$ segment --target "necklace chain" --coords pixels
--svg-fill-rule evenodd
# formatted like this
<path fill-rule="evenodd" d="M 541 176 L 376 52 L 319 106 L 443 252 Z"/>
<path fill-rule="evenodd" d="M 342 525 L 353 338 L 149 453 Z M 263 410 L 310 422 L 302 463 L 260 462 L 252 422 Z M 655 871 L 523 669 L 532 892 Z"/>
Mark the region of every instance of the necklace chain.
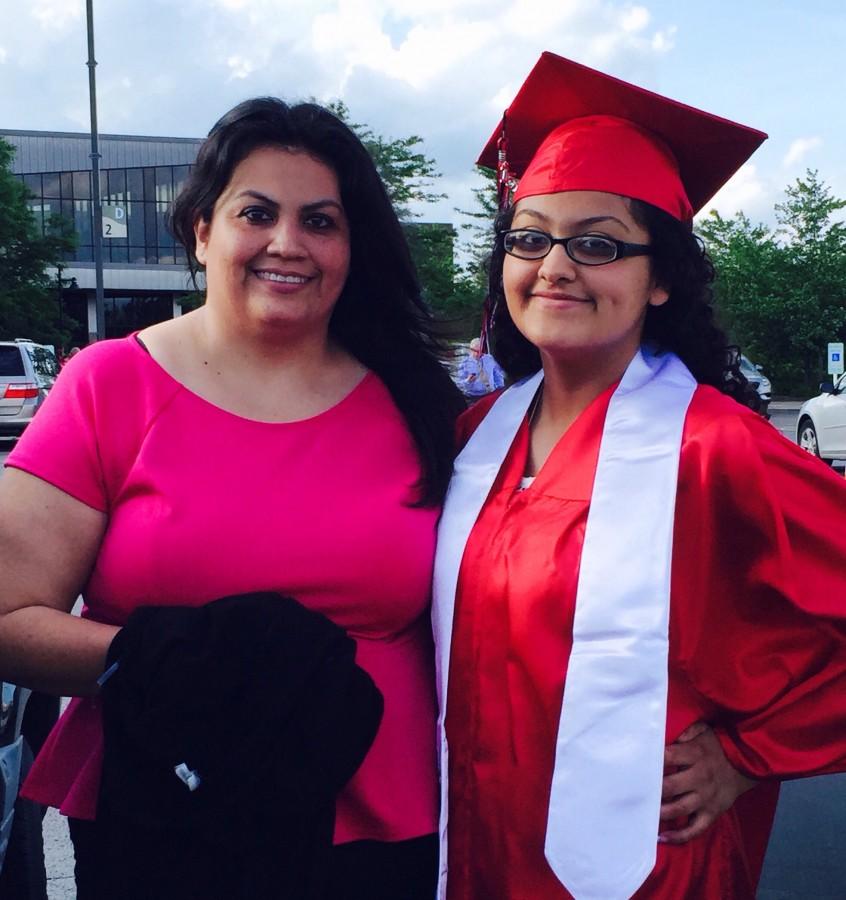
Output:
<path fill-rule="evenodd" d="M 540 405 L 543 394 L 543 381 L 537 391 L 529 409 L 527 419 L 527 425 L 531 428 Z"/>

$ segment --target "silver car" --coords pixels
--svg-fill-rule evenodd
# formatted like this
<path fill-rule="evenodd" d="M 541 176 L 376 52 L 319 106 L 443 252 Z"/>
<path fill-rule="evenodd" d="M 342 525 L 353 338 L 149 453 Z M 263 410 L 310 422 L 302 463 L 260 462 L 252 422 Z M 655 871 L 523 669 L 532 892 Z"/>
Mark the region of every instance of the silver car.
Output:
<path fill-rule="evenodd" d="M 6 682 L 0 682 L 0 871 L 2 871 L 3 863 L 11 832 L 22 766 L 23 738 L 20 733 L 25 705 L 29 692 Z"/>
<path fill-rule="evenodd" d="M 0 437 L 18 437 L 43 403 L 58 374 L 59 367 L 53 346 L 39 344 L 26 339 L 18 339 L 11 341 L 0 341 Z"/>
<path fill-rule="evenodd" d="M 763 415 L 767 415 L 771 397 L 772 386 L 770 380 L 763 373 L 760 365 L 753 364 L 749 358 L 741 354 L 740 363 L 740 370 L 750 384 L 754 386 L 761 400 L 761 407 L 760 411 Z"/>
<path fill-rule="evenodd" d="M 0 682 L 0 897 L 11 900 L 47 900 L 47 890 L 43 848 L 42 824 L 43 808 L 34 802 L 18 796 L 18 788 L 28 772 L 33 758 L 33 752 L 26 732 L 36 726 L 46 728 L 48 723 L 43 724 L 30 719 L 32 698 L 40 695 L 30 695 L 30 691 L 5 682 Z M 47 698 L 49 702 L 57 703 L 54 698 Z"/>

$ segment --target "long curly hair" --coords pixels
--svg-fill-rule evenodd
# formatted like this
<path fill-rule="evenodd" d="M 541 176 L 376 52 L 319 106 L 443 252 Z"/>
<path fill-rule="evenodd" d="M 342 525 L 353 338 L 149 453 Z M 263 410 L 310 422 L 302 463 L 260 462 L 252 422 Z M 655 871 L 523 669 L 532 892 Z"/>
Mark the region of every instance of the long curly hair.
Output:
<path fill-rule="evenodd" d="M 699 383 L 710 385 L 756 411 L 761 410 L 761 401 L 755 389 L 740 372 L 740 349 L 730 342 L 716 320 L 713 299 L 714 266 L 701 240 L 688 226 L 657 207 L 642 201 L 629 199 L 630 209 L 635 220 L 649 232 L 653 252 L 651 256 L 653 275 L 657 283 L 669 291 L 669 298 L 663 305 L 647 307 L 642 339 L 658 349 L 675 353 L 685 364 Z M 501 239 L 497 238 L 491 256 L 489 270 L 489 299 L 492 316 L 490 335 L 493 354 L 513 381 L 538 371 L 542 363 L 538 349 L 525 338 L 511 319 L 505 300 L 502 276 L 505 253 Z M 515 212 L 512 207 L 498 215 L 494 228 L 497 234 L 510 227 Z"/>
<path fill-rule="evenodd" d="M 236 166 L 256 149 L 269 146 L 304 151 L 335 171 L 350 230 L 351 256 L 349 275 L 330 318 L 329 333 L 347 350 L 382 379 L 406 421 L 417 446 L 424 472 L 418 490 L 421 505 L 438 505 L 443 499 L 452 469 L 455 420 L 465 403 L 441 361 L 446 355 L 430 311 L 422 297 L 416 271 L 402 228 L 370 155 L 355 133 L 333 113 L 314 103 L 288 104 L 274 97 L 259 97 L 242 102 L 218 120 L 202 145 L 186 185 L 173 204 L 169 217 L 170 229 L 187 251 L 189 268 L 194 279 L 201 268 L 196 256 L 195 222 L 211 222 L 216 201 L 226 187 Z"/>

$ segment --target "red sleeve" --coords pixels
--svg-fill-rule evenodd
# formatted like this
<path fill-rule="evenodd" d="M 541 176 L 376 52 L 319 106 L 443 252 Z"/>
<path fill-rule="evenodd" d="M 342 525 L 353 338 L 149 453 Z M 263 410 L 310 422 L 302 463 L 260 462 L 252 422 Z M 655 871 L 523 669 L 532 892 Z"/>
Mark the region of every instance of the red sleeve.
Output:
<path fill-rule="evenodd" d="M 499 390 L 483 397 L 474 403 L 464 412 L 459 417 L 456 424 L 456 448 L 459 452 L 465 445 L 475 430 L 484 418 L 498 397 L 502 394 L 504 390 Z"/>
<path fill-rule="evenodd" d="M 686 429 L 679 484 L 673 577 L 674 617 L 672 640 L 679 643 L 678 661 L 713 710 L 727 756 L 738 769 L 756 777 L 792 777 L 846 770 L 846 527 L 846 480 L 785 439 L 761 418 L 706 396 L 691 406 L 692 427 Z"/>

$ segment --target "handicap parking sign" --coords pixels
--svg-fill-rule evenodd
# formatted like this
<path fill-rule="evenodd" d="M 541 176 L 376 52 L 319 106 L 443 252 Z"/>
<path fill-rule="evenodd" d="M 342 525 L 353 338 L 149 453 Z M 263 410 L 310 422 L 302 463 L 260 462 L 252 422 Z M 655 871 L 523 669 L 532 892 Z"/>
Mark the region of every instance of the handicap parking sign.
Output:
<path fill-rule="evenodd" d="M 844 373 L 844 343 L 828 343 L 828 374 L 833 375 L 839 375 Z"/>

